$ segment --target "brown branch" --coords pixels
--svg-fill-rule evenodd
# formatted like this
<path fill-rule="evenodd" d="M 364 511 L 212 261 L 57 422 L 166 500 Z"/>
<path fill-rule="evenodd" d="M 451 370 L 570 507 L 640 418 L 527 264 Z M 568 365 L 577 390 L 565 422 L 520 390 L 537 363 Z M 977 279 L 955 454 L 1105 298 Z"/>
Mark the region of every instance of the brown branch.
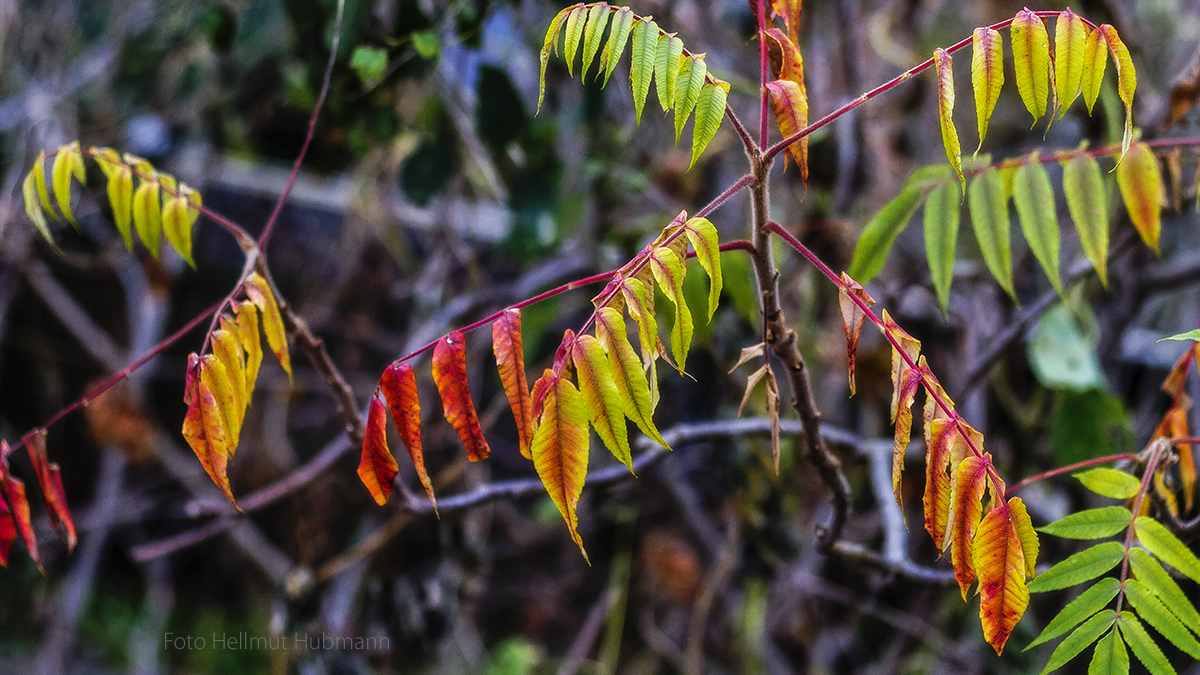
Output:
<path fill-rule="evenodd" d="M 805 456 L 817 469 L 819 476 L 832 495 L 833 511 L 829 523 L 817 529 L 819 547 L 825 553 L 840 538 L 850 509 L 850 489 L 837 457 L 830 452 L 823 440 L 820 427 L 820 413 L 817 408 L 805 362 L 798 348 L 796 333 L 787 327 L 778 297 L 779 273 L 775 266 L 771 250 L 771 236 L 767 184 L 770 161 L 757 153 L 753 160 L 755 182 L 751 184 L 754 252 L 752 258 L 762 306 L 764 340 L 786 369 L 793 396 L 791 403 L 802 421 Z"/>

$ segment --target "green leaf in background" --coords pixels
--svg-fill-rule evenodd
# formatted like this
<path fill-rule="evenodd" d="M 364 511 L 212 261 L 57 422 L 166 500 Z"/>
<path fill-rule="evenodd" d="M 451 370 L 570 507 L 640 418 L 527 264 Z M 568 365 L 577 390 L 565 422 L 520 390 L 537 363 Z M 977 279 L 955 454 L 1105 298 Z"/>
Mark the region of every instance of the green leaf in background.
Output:
<path fill-rule="evenodd" d="M 1099 165 L 1092 156 L 1080 155 L 1063 164 L 1063 187 L 1070 214 L 1080 238 L 1082 248 L 1096 270 L 1104 286 L 1108 286 L 1106 262 L 1109 242 L 1109 224 L 1107 210 L 1107 198 Z"/>
<path fill-rule="evenodd" d="M 942 165 L 918 169 L 909 179 L 900 193 L 885 205 L 866 225 L 855 249 L 848 274 L 864 286 L 882 269 L 896 238 L 906 227 L 934 181 L 943 180 L 949 177 L 949 166 Z"/>
<path fill-rule="evenodd" d="M 369 89 L 378 85 L 386 69 L 388 62 L 387 52 L 382 49 L 372 47 L 358 46 L 354 51 L 351 57 L 350 66 L 355 72 L 365 88 Z"/>
<path fill-rule="evenodd" d="M 1200 561 L 1194 553 L 1163 525 L 1150 517 L 1142 516 L 1135 521 L 1136 534 L 1143 546 L 1161 560 L 1200 584 Z"/>
<path fill-rule="evenodd" d="M 948 182 L 933 190 L 925 204 L 923 218 L 926 252 L 927 258 L 934 286 L 943 315 L 946 316 L 949 293 L 952 281 L 958 231 L 960 224 L 960 193 L 958 185 L 952 182 Z"/>
<path fill-rule="evenodd" d="M 989 270 L 1006 293 L 1015 300 L 1012 275 L 1012 259 L 1008 195 L 1001 173 L 996 168 L 988 168 L 970 180 L 967 198 L 971 221 L 981 254 Z"/>
<path fill-rule="evenodd" d="M 1055 405 L 1049 422 L 1048 437 L 1049 446 L 1057 465 L 1066 466 L 1098 457 L 1114 455 L 1134 448 L 1135 444 L 1128 412 L 1120 400 L 1104 389 L 1094 388 L 1083 391 L 1062 388 L 1055 392 Z"/>
<path fill-rule="evenodd" d="M 1063 291 L 1060 275 L 1060 236 L 1053 190 L 1047 172 L 1034 152 L 1028 162 L 1016 170 L 1013 183 L 1013 197 L 1022 230 L 1033 254 L 1043 268 L 1055 290 L 1062 296 Z"/>
<path fill-rule="evenodd" d="M 1105 577 L 1082 593 L 1064 607 L 1051 621 L 1037 638 L 1024 649 L 1026 650 L 1058 637 L 1067 632 L 1101 610 L 1115 598 L 1120 589 L 1120 582 L 1115 577 Z"/>
<path fill-rule="evenodd" d="M 1028 585 L 1029 592 L 1042 592 L 1066 588 L 1097 577 L 1107 572 L 1117 565 L 1124 558 L 1124 547 L 1119 541 L 1109 541 L 1086 549 L 1070 556 L 1036 577 Z"/>
<path fill-rule="evenodd" d="M 413 33 L 411 37 L 414 48 L 421 57 L 428 60 L 436 58 L 440 51 L 440 41 L 438 37 L 435 33 L 428 31 L 418 31 Z"/>
<path fill-rule="evenodd" d="M 1185 626 L 1200 635 L 1200 614 L 1175 581 L 1152 555 L 1143 549 L 1136 547 L 1130 550 L 1130 567 L 1135 577 L 1143 582 L 1145 586 L 1169 607 Z"/>
<path fill-rule="evenodd" d="M 1052 654 L 1050 659 L 1042 672 L 1043 675 L 1059 668 L 1064 665 L 1080 653 L 1084 648 L 1093 643 L 1107 630 L 1114 624 L 1116 613 L 1110 609 L 1099 613 L 1089 619 L 1059 644 Z"/>
<path fill-rule="evenodd" d="M 1071 514 L 1059 520 L 1037 529 L 1040 532 L 1063 538 L 1078 539 L 1100 539 L 1112 536 L 1126 529 L 1133 518 L 1131 512 L 1123 506 L 1111 506 L 1095 509 L 1090 509 Z"/>
<path fill-rule="evenodd" d="M 1035 375 L 1044 386 L 1081 391 L 1104 386 L 1104 379 L 1095 350 L 1095 346 L 1085 335 L 1068 309 L 1060 303 L 1048 311 L 1038 320 L 1028 346 L 1029 360 Z"/>
<path fill-rule="evenodd" d="M 1190 331 L 1167 337 L 1161 338 L 1158 342 L 1166 340 L 1184 341 L 1189 340 L 1196 341 L 1200 341 L 1200 329 L 1195 329 Z"/>
<path fill-rule="evenodd" d="M 1102 496 L 1117 499 L 1129 499 L 1137 493 L 1140 486 L 1139 480 L 1131 474 L 1111 468 L 1098 468 L 1073 474 L 1086 488 Z"/>

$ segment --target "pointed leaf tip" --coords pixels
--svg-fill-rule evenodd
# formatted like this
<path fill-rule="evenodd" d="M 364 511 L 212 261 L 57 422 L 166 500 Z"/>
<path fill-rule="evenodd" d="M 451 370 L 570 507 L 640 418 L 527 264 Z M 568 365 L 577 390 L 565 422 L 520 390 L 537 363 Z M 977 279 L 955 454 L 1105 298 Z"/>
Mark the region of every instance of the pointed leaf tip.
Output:
<path fill-rule="evenodd" d="M 478 416 L 469 392 L 466 365 L 465 338 L 461 332 L 453 331 L 439 340 L 434 348 L 433 359 L 433 376 L 443 403 L 444 416 L 455 430 L 466 447 L 469 459 L 474 462 L 486 459 L 490 452 L 490 448 L 485 440 Z"/>
<path fill-rule="evenodd" d="M 436 512 L 437 505 L 431 480 L 426 470 L 423 454 L 421 431 L 421 411 L 417 389 L 416 378 L 413 368 L 406 363 L 393 363 L 385 370 L 380 379 L 379 387 L 385 398 L 394 424 L 415 468 L 419 479 Z"/>
<path fill-rule="evenodd" d="M 393 482 L 398 472 L 398 466 L 388 446 L 386 438 L 386 408 L 378 393 L 372 397 L 369 407 L 361 457 L 358 469 L 358 476 L 379 506 L 386 504 L 392 490 Z"/>

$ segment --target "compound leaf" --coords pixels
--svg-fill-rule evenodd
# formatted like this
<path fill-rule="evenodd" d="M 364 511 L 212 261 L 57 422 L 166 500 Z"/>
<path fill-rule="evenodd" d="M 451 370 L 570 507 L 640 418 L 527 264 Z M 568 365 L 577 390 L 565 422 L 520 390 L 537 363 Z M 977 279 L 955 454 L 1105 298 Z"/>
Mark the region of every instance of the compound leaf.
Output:
<path fill-rule="evenodd" d="M 1032 643 L 1026 647 L 1025 651 L 1062 635 L 1101 610 L 1115 598 L 1120 590 L 1120 583 L 1115 577 L 1105 577 L 1098 581 L 1062 608 Z"/>

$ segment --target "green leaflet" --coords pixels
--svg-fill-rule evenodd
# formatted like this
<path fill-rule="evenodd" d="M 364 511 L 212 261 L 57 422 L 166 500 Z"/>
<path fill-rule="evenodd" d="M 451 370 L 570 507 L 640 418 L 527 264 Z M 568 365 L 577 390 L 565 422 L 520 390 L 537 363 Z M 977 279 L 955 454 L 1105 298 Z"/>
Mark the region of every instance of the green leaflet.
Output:
<path fill-rule="evenodd" d="M 33 168 L 32 173 L 37 194 L 45 214 L 49 214 L 51 219 L 58 221 L 59 218 L 51 204 L 46 180 L 45 169 L 45 151 L 40 151 Z"/>
<path fill-rule="evenodd" d="M 898 194 L 879 211 L 866 225 L 855 249 L 848 274 L 864 286 L 883 268 L 887 256 L 897 236 L 905 229 L 926 193 L 927 184 L 936 178 L 945 178 L 945 167 L 926 167 L 915 172 Z"/>
<path fill-rule="evenodd" d="M 1157 341 L 1160 342 L 1164 340 L 1185 341 L 1189 340 L 1194 341 L 1200 341 L 1200 329 L 1193 329 L 1193 330 L 1162 338 Z"/>
<path fill-rule="evenodd" d="M 1088 670 L 1088 675 L 1128 675 L 1130 665 L 1127 650 L 1118 630 L 1114 625 L 1113 629 L 1097 643 Z"/>
<path fill-rule="evenodd" d="M 1079 595 L 1064 607 L 1059 612 L 1043 630 L 1039 636 L 1025 648 L 1025 651 L 1058 637 L 1067 632 L 1108 605 L 1116 596 L 1120 589 L 1120 582 L 1114 577 L 1105 577 Z"/>
<path fill-rule="evenodd" d="M 133 222 L 140 238 L 153 257 L 157 258 L 159 254 L 159 246 L 162 229 L 159 189 L 159 185 L 156 181 L 141 178 L 139 186 L 134 194 L 133 203 Z"/>
<path fill-rule="evenodd" d="M 1091 114 L 1095 103 L 1098 98 L 1107 62 L 1107 45 L 1099 31 L 1093 30 L 1088 35 L 1085 41 L 1084 54 L 1084 68 L 1081 81 L 1082 91 L 1089 114 Z"/>
<path fill-rule="evenodd" d="M 626 325 L 620 311 L 612 307 L 602 307 L 596 313 L 596 333 L 600 344 L 609 355 L 612 365 L 611 371 L 624 412 L 647 436 L 666 448 L 670 449 L 654 425 L 652 417 L 653 407 L 645 372 L 627 337 Z"/>
<path fill-rule="evenodd" d="M 635 23 L 632 33 L 632 44 L 630 82 L 635 108 L 635 120 L 640 126 L 640 120 L 654 71 L 656 60 L 656 51 L 659 35 L 659 30 L 656 24 L 647 18 L 642 18 Z"/>
<path fill-rule="evenodd" d="M 569 7 L 562 10 L 555 16 L 547 30 L 539 57 L 540 65 L 538 104 L 535 115 L 539 112 L 544 99 L 545 87 L 545 74 L 551 52 L 556 42 L 564 21 L 575 8 Z"/>
<path fill-rule="evenodd" d="M 960 193 L 957 184 L 947 182 L 932 191 L 925 204 L 923 218 L 926 252 L 928 262 L 934 286 L 943 315 L 946 316 L 949 293 L 952 281 L 957 239 L 960 222 Z"/>
<path fill-rule="evenodd" d="M 1125 592 L 1130 604 L 1142 618 L 1176 647 L 1196 659 L 1200 660 L 1200 644 L 1161 601 L 1138 579 L 1127 579 L 1125 583 Z"/>
<path fill-rule="evenodd" d="M 1200 614 L 1175 581 L 1148 552 L 1135 546 L 1130 551 L 1130 565 L 1134 575 L 1138 579 L 1175 614 L 1178 619 L 1193 632 L 1200 634 Z"/>
<path fill-rule="evenodd" d="M 1082 20 L 1068 8 L 1057 17 L 1056 24 L 1054 69 L 1055 87 L 1059 101 L 1059 119 L 1063 116 L 1080 92 L 1084 68 L 1084 56 L 1088 31 Z"/>
<path fill-rule="evenodd" d="M 1088 155 L 1079 155 L 1064 163 L 1063 186 L 1069 212 L 1077 230 L 1083 250 L 1093 265 L 1104 286 L 1108 286 L 1106 264 L 1109 241 L 1109 224 L 1107 210 L 1107 198 L 1099 166 L 1095 159 Z"/>
<path fill-rule="evenodd" d="M 1013 197 L 1022 230 L 1032 252 L 1043 268 L 1059 296 L 1063 294 L 1059 268 L 1060 238 L 1054 196 L 1046 170 L 1038 160 L 1037 153 L 1032 153 L 1030 161 L 1016 170 L 1013 181 Z"/>
<path fill-rule="evenodd" d="M 680 369 L 684 369 L 687 355 L 691 343 L 693 331 L 693 322 L 683 294 L 683 282 L 685 274 L 685 268 L 677 254 L 665 245 L 654 250 L 651 254 L 650 264 L 654 277 L 662 291 L 675 306 L 675 318 L 671 332 L 671 344 L 672 356 Z"/>
<path fill-rule="evenodd" d="M 601 439 L 616 458 L 632 470 L 632 455 L 628 439 L 624 411 L 608 355 L 597 339 L 587 335 L 579 335 L 572 353 L 580 390 L 587 404 L 592 424 Z"/>
<path fill-rule="evenodd" d="M 720 294 L 723 286 L 718 235 L 715 227 L 708 219 L 701 217 L 688 219 L 684 225 L 684 230 L 692 248 L 696 253 L 697 260 L 708 275 L 710 280 L 708 300 L 708 319 L 710 323 L 718 304 Z"/>
<path fill-rule="evenodd" d="M 939 112 L 939 119 L 944 147 L 949 163 L 962 184 L 963 190 L 966 188 L 961 166 L 961 148 L 956 129 L 952 119 L 955 97 L 952 67 L 952 58 L 946 50 L 940 47 L 934 50 L 934 58 L 937 80 L 937 89 Z"/>
<path fill-rule="evenodd" d="M 588 70 L 597 52 L 604 33 L 612 13 L 606 3 L 601 2 L 594 5 L 589 9 L 584 33 L 584 50 L 582 58 L 581 80 L 585 78 Z M 597 75 L 602 64 L 597 70 Z"/>
<path fill-rule="evenodd" d="M 1015 76 L 1019 93 L 1026 107 L 1034 118 L 1034 123 L 1045 114 L 1047 107 L 1050 59 L 1049 54 L 1049 40 L 1044 22 L 1027 8 L 1018 12 L 1011 25 L 1011 37 Z"/>
<path fill-rule="evenodd" d="M 569 75 L 573 78 L 573 63 L 585 26 L 587 16 L 584 12 L 584 5 L 578 5 L 573 8 L 566 18 L 564 44 L 564 55 Z"/>
<path fill-rule="evenodd" d="M 1133 146 L 1116 167 L 1117 183 L 1127 210 L 1134 225 L 1145 244 L 1158 254 L 1161 226 L 1161 195 L 1163 191 L 1163 184 L 1158 162 L 1152 150 L 1145 144 L 1139 142 Z"/>
<path fill-rule="evenodd" d="M 1122 612 L 1115 620 L 1128 645 L 1138 659 L 1150 672 L 1159 675 L 1166 674 L 1175 675 L 1176 672 L 1157 645 L 1145 629 L 1132 613 Z"/>
<path fill-rule="evenodd" d="M 57 203 L 62 214 L 71 224 L 79 228 L 70 206 L 71 196 L 70 189 L 72 176 L 81 184 L 86 185 L 86 173 L 80 148 L 79 141 L 58 148 L 52 167 L 52 185 Z"/>
<path fill-rule="evenodd" d="M 974 153 L 977 156 L 987 132 L 989 121 L 999 97 L 1004 80 L 1003 55 L 1003 43 L 999 32 L 993 29 L 981 27 L 975 29 L 972 36 L 972 62 L 971 73 L 978 127 L 979 145 Z"/>
<path fill-rule="evenodd" d="M 1095 31 L 1101 35 L 1111 53 L 1118 78 L 1118 93 L 1125 107 L 1126 117 L 1122 142 L 1122 157 L 1128 152 L 1132 138 L 1132 103 L 1137 84 L 1135 70 L 1128 50 L 1119 37 L 1115 28 L 1108 24 L 1103 24 Z"/>
<path fill-rule="evenodd" d="M 1120 563 L 1124 556 L 1124 548 L 1120 542 L 1110 541 L 1096 545 L 1072 555 L 1055 565 L 1032 580 L 1028 586 L 1030 592 L 1042 592 L 1066 588 L 1097 577 L 1107 572 Z"/>
<path fill-rule="evenodd" d="M 1161 560 L 1200 584 L 1200 561 L 1195 554 L 1164 526 L 1152 518 L 1141 516 L 1136 519 L 1135 528 L 1137 536 L 1142 545 Z"/>
<path fill-rule="evenodd" d="M 973 228 L 983 259 L 992 275 L 1009 296 L 1015 299 L 1012 275 L 1010 221 L 1008 209 L 1008 196 L 1000 172 L 994 168 L 988 168 L 973 178 L 968 186 L 967 199 Z"/>
<path fill-rule="evenodd" d="M 627 7 L 623 7 L 616 10 L 611 26 L 609 38 L 602 53 L 602 59 L 605 65 L 604 87 L 605 87 L 625 48 L 632 28 L 634 15 L 631 9 Z"/>
<path fill-rule="evenodd" d="M 1129 499 L 1136 494 L 1140 486 L 1138 479 L 1132 475 L 1115 469 L 1107 468 L 1097 468 L 1072 475 L 1077 479 L 1088 489 L 1102 496 L 1117 499 Z"/>
<path fill-rule="evenodd" d="M 192 192 L 186 185 L 180 184 L 176 186 L 174 179 L 168 175 L 160 174 L 160 180 L 163 187 L 162 229 L 169 243 L 191 268 L 195 268 L 192 252 L 192 231 L 195 220 L 193 216 L 194 210 L 189 209 L 188 199 L 184 195 L 184 191 Z"/>
<path fill-rule="evenodd" d="M 704 85 L 707 68 L 702 54 L 689 57 L 680 57 L 675 92 L 674 108 L 675 144 L 678 145 L 682 130 L 688 118 L 697 104 L 701 90 Z"/>
<path fill-rule="evenodd" d="M 1094 642 L 1107 630 L 1113 625 L 1116 617 L 1116 612 L 1110 609 L 1096 614 L 1085 622 L 1062 642 L 1053 652 L 1050 659 L 1041 674 L 1044 675 L 1064 665 L 1076 656 L 1085 648 Z"/>
<path fill-rule="evenodd" d="M 683 41 L 671 34 L 663 34 L 658 37 L 654 67 L 654 74 L 656 86 L 656 91 L 663 113 L 670 111 L 674 103 L 676 88 L 683 48 Z"/>
<path fill-rule="evenodd" d="M 35 173 L 41 170 L 40 164 L 34 167 L 25 178 L 22 189 L 25 212 L 40 233 L 56 252 L 58 248 L 51 234 L 46 216 L 37 196 Z"/>
<path fill-rule="evenodd" d="M 693 127 L 693 144 L 689 169 L 708 146 L 724 119 L 729 84 L 723 81 L 704 85 L 696 104 L 696 112 Z"/>
<path fill-rule="evenodd" d="M 1040 532 L 1054 536 L 1073 539 L 1103 539 L 1114 535 L 1126 529 L 1133 518 L 1131 512 L 1123 506 L 1111 506 L 1086 510 L 1071 514 L 1059 520 L 1038 529 Z"/>

